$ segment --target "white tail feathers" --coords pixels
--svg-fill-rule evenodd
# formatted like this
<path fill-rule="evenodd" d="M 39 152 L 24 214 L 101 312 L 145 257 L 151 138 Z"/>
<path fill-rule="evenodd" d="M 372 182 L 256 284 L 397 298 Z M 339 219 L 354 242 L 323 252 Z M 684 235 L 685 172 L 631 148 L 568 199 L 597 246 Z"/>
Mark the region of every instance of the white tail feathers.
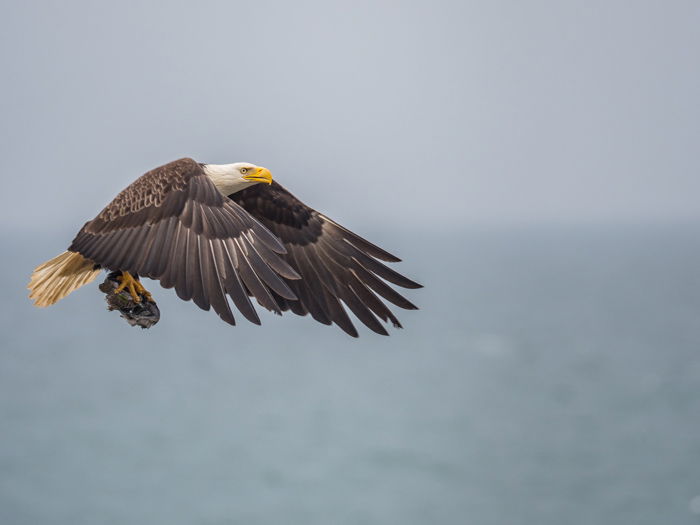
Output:
<path fill-rule="evenodd" d="M 38 266 L 32 274 L 28 288 L 30 292 L 29 298 L 34 300 L 35 307 L 45 307 L 53 304 L 80 287 L 93 281 L 100 272 L 100 268 L 95 269 L 95 263 L 77 253 L 67 251 Z"/>

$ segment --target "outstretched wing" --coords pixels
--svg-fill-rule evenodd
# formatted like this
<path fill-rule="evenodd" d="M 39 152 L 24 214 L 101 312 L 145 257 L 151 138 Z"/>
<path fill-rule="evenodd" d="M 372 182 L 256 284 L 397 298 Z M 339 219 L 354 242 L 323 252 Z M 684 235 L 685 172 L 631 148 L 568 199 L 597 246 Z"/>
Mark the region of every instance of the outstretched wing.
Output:
<path fill-rule="evenodd" d="M 401 275 L 378 261 L 399 262 L 399 259 L 357 235 L 301 202 L 282 186 L 273 181 L 272 185 L 256 185 L 228 196 L 280 238 L 286 249 L 285 259 L 303 278 L 288 283 L 298 300 L 279 295 L 275 297 L 281 310 L 289 310 L 299 315 L 310 313 L 314 319 L 324 324 L 335 323 L 351 336 L 357 337 L 357 332 L 342 305 L 341 300 L 368 327 L 379 334 L 388 335 L 386 329 L 378 320 L 391 321 L 395 327 L 401 327 L 399 321 L 377 295 L 404 309 L 417 309 L 414 305 L 386 284 L 384 280 L 404 288 L 421 288 L 419 284 Z"/>
<path fill-rule="evenodd" d="M 111 270 L 121 270 L 159 280 L 165 288 L 174 287 L 178 296 L 184 300 L 192 300 L 201 308 L 208 311 L 211 306 L 222 319 L 231 324 L 236 323 L 225 295 L 230 296 L 243 315 L 253 323 L 260 324 L 260 320 L 248 296 L 248 291 L 267 309 L 280 313 L 277 297 L 293 301 L 296 297 L 287 284 L 300 276 L 279 256 L 286 252 L 280 241 L 243 209 L 220 193 L 198 163 L 185 157 L 146 173 L 125 189 L 93 220 L 85 224 L 69 248 Z"/>

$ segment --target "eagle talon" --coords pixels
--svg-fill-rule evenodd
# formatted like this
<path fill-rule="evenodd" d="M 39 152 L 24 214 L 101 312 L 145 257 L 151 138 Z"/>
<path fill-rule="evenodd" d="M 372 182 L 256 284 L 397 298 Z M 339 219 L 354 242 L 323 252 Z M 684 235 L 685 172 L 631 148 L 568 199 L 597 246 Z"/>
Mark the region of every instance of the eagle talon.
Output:
<path fill-rule="evenodd" d="M 117 276 L 117 279 L 120 283 L 118 287 L 114 290 L 115 295 L 126 289 L 130 294 L 134 302 L 139 303 L 141 302 L 141 294 L 145 297 L 148 302 L 153 302 L 153 299 L 150 293 L 145 289 L 141 283 L 128 272 L 124 271 L 121 275 Z"/>

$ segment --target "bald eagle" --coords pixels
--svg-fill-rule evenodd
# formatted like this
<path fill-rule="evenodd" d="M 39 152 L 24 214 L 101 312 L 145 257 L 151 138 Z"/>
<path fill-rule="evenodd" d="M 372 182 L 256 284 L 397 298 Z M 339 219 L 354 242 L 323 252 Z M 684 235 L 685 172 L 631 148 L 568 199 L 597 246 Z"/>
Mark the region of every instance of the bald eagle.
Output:
<path fill-rule="evenodd" d="M 191 300 L 203 310 L 214 309 L 221 319 L 234 326 L 235 321 L 227 296 L 249 322 L 260 324 L 260 319 L 249 297 L 253 297 L 261 306 L 278 314 L 289 310 L 298 315 L 310 314 L 316 321 L 328 325 L 334 323 L 352 337 L 359 335 L 342 304 L 351 310 L 360 321 L 376 333 L 389 335 L 379 319 L 400 328 L 401 324 L 379 296 L 403 309 L 417 309 L 414 305 L 388 285 L 386 281 L 405 288 L 421 288 L 419 284 L 399 274 L 378 261 L 399 262 L 398 258 L 350 231 L 302 202 L 273 180 L 269 170 L 249 163 L 219 165 L 199 163 L 189 158 L 183 158 L 147 172 L 126 188 L 93 219 L 85 224 L 66 251 L 36 268 L 29 283 L 30 297 L 38 307 L 49 306 L 94 279 L 103 269 L 118 273 L 118 291 L 127 290 L 135 302 L 152 299 L 139 280 L 140 276 L 158 280 L 164 288 L 173 288 L 182 300 Z"/>

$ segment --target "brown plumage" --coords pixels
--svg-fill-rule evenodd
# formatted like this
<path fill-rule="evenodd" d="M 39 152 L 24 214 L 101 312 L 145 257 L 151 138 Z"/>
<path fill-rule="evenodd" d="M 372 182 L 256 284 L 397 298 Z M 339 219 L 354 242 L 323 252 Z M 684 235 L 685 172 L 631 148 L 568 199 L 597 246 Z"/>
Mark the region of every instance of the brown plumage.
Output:
<path fill-rule="evenodd" d="M 398 258 L 346 229 L 319 212 L 307 206 L 278 183 L 273 182 L 271 186 L 257 185 L 228 196 L 263 224 L 283 242 L 287 252 L 283 257 L 303 278 L 288 283 L 298 300 L 277 296 L 276 300 L 283 311 L 290 310 L 298 315 L 310 314 L 316 320 L 324 324 L 335 323 L 348 334 L 356 337 L 358 333 L 340 302 L 345 303 L 359 320 L 375 332 L 387 336 L 386 330 L 376 317 L 385 322 L 391 321 L 395 327 L 402 327 L 399 321 L 376 294 L 404 309 L 418 308 L 386 284 L 382 279 L 405 288 L 421 288 L 419 284 L 397 273 L 378 261 L 399 262 Z"/>
<path fill-rule="evenodd" d="M 343 303 L 368 327 L 379 334 L 388 334 L 379 320 L 402 326 L 379 296 L 402 308 L 417 308 L 383 281 L 407 288 L 417 288 L 421 286 L 393 271 L 376 259 L 395 263 L 399 259 L 339 225 L 324 215 L 308 207 L 277 183 L 251 185 L 226 197 L 201 165 L 191 159 L 181 159 L 146 173 L 126 188 L 90 222 L 86 223 L 74 239 L 67 252 L 37 267 L 28 286 L 37 307 L 52 304 L 72 291 L 94 279 L 101 268 L 157 279 L 166 288 L 173 288 L 182 300 L 191 300 L 205 310 L 213 308 L 222 319 L 235 325 L 227 295 L 249 321 L 261 324 L 249 297 L 254 297 L 261 306 L 278 313 L 289 310 L 299 315 L 309 314 L 324 325 L 334 323 L 356 338 L 357 332 L 344 309 Z"/>

